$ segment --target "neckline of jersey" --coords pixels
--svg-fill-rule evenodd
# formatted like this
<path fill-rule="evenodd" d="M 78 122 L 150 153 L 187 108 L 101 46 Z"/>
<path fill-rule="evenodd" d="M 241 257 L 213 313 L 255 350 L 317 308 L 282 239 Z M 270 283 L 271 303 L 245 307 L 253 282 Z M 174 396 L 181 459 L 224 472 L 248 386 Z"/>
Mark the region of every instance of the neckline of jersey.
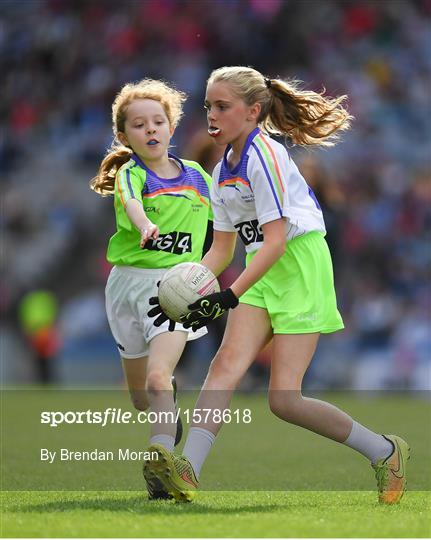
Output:
<path fill-rule="evenodd" d="M 247 138 L 241 153 L 240 159 L 237 165 L 232 169 L 230 169 L 227 159 L 227 156 L 232 147 L 229 143 L 225 150 L 223 158 L 223 164 L 226 169 L 232 174 L 237 174 L 239 170 L 242 163 L 243 159 L 247 152 L 253 140 L 260 132 L 259 127 L 255 127 L 250 133 Z"/>
<path fill-rule="evenodd" d="M 185 167 L 180 158 L 168 152 L 168 157 L 176 161 L 180 168 L 181 172 L 177 177 L 169 178 L 164 178 L 157 175 L 154 171 L 147 167 L 141 159 L 134 153 L 131 156 L 134 161 L 142 168 L 156 178 L 162 181 L 177 181 L 182 179 L 186 172 Z"/>

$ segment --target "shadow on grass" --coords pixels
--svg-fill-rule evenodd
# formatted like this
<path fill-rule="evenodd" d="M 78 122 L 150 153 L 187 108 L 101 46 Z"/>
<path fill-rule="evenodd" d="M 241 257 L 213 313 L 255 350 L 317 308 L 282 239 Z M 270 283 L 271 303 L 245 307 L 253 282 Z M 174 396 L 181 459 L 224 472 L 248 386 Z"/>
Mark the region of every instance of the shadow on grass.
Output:
<path fill-rule="evenodd" d="M 247 497 L 249 502 L 245 504 L 235 496 L 236 492 L 220 492 L 220 497 L 215 501 L 213 497 L 207 498 L 204 492 L 200 493 L 197 498 L 192 504 L 178 503 L 171 501 L 148 501 L 146 493 L 129 495 L 129 492 L 119 492 L 114 496 L 97 492 L 68 495 L 64 492 L 47 495 L 53 499 L 39 502 L 28 502 L 23 499 L 21 503 L 2 501 L 2 512 L 11 514 L 30 513 L 48 514 L 61 512 L 88 511 L 128 512 L 138 515 L 190 515 L 208 514 L 218 515 L 243 514 L 261 512 L 269 513 L 274 511 L 289 512 L 305 511 L 317 508 L 355 508 L 359 504 L 372 510 L 380 509 L 386 512 L 391 509 L 378 504 L 376 494 L 372 492 L 345 492 L 341 493 L 313 492 L 313 496 L 309 497 L 307 492 L 289 492 L 285 491 L 275 494 L 264 501 L 260 500 L 254 501 L 255 492 L 248 492 Z M 407 506 L 408 495 L 403 506 Z"/>
<path fill-rule="evenodd" d="M 278 504 L 234 505 L 231 500 L 220 502 L 220 506 L 216 508 L 206 505 L 204 501 L 196 501 L 191 504 L 179 503 L 172 501 L 149 501 L 144 495 L 125 498 L 111 497 L 98 498 L 91 497 L 79 499 L 66 499 L 35 504 L 25 504 L 7 506 L 4 511 L 12 513 L 51 513 L 75 511 L 89 511 L 100 510 L 114 512 L 129 512 L 144 515 L 162 515 L 167 514 L 171 515 L 180 514 L 237 514 L 261 512 L 269 512 L 286 505 Z"/>

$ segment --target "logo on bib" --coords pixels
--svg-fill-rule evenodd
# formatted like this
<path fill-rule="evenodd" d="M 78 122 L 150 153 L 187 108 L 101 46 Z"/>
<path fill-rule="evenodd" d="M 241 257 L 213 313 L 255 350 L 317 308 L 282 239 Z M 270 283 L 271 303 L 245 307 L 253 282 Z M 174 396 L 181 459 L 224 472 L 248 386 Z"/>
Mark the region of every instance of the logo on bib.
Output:
<path fill-rule="evenodd" d="M 239 235 L 246 246 L 253 243 L 258 242 L 262 242 L 264 238 L 262 229 L 257 219 L 249 221 L 243 222 L 235 225 Z"/>

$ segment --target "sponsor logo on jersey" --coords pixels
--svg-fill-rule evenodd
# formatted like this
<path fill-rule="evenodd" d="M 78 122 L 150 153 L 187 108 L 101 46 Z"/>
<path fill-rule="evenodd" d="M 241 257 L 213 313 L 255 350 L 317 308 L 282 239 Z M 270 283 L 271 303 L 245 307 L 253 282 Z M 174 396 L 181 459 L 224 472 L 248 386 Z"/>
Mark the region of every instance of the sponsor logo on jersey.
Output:
<path fill-rule="evenodd" d="M 162 234 L 155 240 L 148 241 L 145 245 L 143 249 L 168 252 L 176 254 L 181 254 L 192 251 L 192 234 L 184 232 L 174 231 L 167 234 Z"/>
<path fill-rule="evenodd" d="M 148 206 L 143 208 L 146 213 L 152 212 L 158 214 L 160 213 L 160 208 L 158 207 L 152 206 Z"/>
<path fill-rule="evenodd" d="M 262 229 L 257 219 L 254 220 L 246 221 L 235 225 L 235 226 L 241 239 L 246 246 L 253 243 L 258 242 L 262 242 L 264 238 Z"/>

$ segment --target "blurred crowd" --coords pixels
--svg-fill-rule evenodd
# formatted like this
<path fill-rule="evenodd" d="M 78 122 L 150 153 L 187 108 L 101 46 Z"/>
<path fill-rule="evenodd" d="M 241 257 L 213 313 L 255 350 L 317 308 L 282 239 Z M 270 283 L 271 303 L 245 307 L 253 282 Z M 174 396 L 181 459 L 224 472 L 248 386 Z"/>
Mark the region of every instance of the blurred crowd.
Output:
<path fill-rule="evenodd" d="M 3 85 L 0 167 L 3 199 L 1 217 L 2 251 L 0 295 L 7 368 L 4 372 L 9 380 L 31 380 L 32 376 L 20 358 L 25 356 L 18 314 L 23 297 L 31 291 L 49 289 L 59 303 L 58 326 L 62 346 L 57 347 L 63 380 L 102 382 L 100 365 L 105 366 L 108 382 L 121 377 L 115 347 L 109 333 L 104 312 L 103 290 L 109 268 L 103 257 L 107 242 L 114 229 L 112 202 L 89 191 L 88 185 L 112 139 L 110 109 L 114 96 L 124 83 L 145 77 L 164 78 L 188 94 L 184 118 L 174 137 L 174 154 L 200 161 L 210 173 L 219 155 L 206 135 L 203 105 L 206 78 L 212 69 L 225 65 L 252 65 L 267 76 L 300 79 L 308 89 L 321 90 L 324 86 L 330 95 L 349 94 L 348 106 L 355 119 L 352 129 L 336 147 L 325 151 L 290 147 L 291 153 L 323 207 L 334 264 L 337 294 L 347 330 L 324 338 L 306 383 L 313 388 L 429 388 L 431 345 L 430 287 L 431 247 L 431 144 L 430 140 L 431 4 L 428 0 L 123 0 L 3 0 L 0 4 L 0 61 Z M 185 380 L 200 382 L 220 338 L 221 326 L 204 343 L 194 342 L 179 370 Z M 258 385 L 265 375 L 267 361 L 265 352 L 249 375 L 249 386 Z M 239 249 L 234 266 L 221 279 L 227 283 L 242 266 L 242 253 Z"/>

